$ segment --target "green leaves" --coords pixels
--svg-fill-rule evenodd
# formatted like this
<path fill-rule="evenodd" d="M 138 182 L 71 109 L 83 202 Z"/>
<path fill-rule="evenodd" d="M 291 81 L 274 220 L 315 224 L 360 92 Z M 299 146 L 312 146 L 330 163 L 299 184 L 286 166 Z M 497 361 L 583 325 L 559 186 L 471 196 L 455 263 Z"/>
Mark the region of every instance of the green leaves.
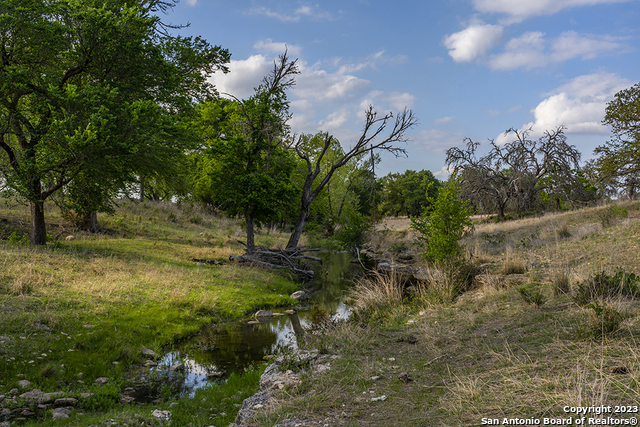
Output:
<path fill-rule="evenodd" d="M 150 11 L 159 6 L 143 2 L 133 6 L 123 0 L 100 1 L 88 0 L 5 0 L 0 6 L 0 38 L 3 46 L 0 57 L 0 170 L 8 183 L 26 199 L 39 204 L 64 187 L 65 195 L 56 199 L 64 208 L 86 212 L 109 209 L 114 195 L 143 176 L 156 179 L 171 176 L 182 163 L 184 149 L 192 145 L 195 135 L 185 124 L 194 114 L 194 103 L 215 94 L 214 88 L 207 80 L 211 73 L 218 70 L 226 71 L 229 53 L 218 46 L 213 47 L 201 38 L 172 37 L 162 32 L 162 22 Z"/>
<path fill-rule="evenodd" d="M 458 242 L 466 231 L 472 226 L 470 219 L 471 211 L 466 201 L 459 200 L 458 196 L 460 192 L 457 179 L 451 178 L 439 192 L 437 198 L 429 198 L 431 206 L 426 209 L 419 218 L 412 218 L 412 227 L 418 234 L 417 240 L 428 249 L 422 255 L 432 260 L 441 262 L 450 260 L 459 256 L 461 251 L 461 247 Z"/>

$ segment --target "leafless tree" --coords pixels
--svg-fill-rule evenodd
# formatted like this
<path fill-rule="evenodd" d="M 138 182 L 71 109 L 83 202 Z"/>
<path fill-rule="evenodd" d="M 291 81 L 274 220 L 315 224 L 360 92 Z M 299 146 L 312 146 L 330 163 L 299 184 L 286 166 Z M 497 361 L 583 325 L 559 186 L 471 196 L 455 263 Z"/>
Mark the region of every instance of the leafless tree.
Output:
<path fill-rule="evenodd" d="M 405 149 L 397 146 L 396 143 L 409 141 L 406 132 L 417 124 L 417 119 L 411 110 L 404 110 L 396 116 L 390 112 L 381 116 L 376 112 L 373 106 L 369 106 L 365 113 L 365 124 L 359 139 L 338 159 L 324 171 L 321 167 L 322 160 L 329 149 L 333 137 L 327 133 L 324 136 L 324 143 L 319 151 L 310 150 L 304 145 L 305 140 L 300 137 L 294 139 L 292 146 L 299 157 L 306 162 L 307 170 L 302 190 L 300 212 L 293 231 L 287 244 L 287 248 L 297 247 L 300 238 L 309 218 L 310 208 L 312 203 L 330 181 L 335 171 L 342 167 L 355 158 L 359 158 L 367 153 L 385 151 L 397 156 L 406 155 Z"/>
<path fill-rule="evenodd" d="M 473 199 L 483 200 L 484 204 L 490 203 L 497 211 L 499 218 L 504 218 L 504 210 L 510 200 L 515 199 L 519 210 L 528 209 L 542 190 L 555 197 L 569 199 L 572 193 L 568 189 L 576 187 L 579 183 L 575 173 L 579 168 L 580 154 L 575 147 L 566 143 L 565 126 L 560 126 L 553 130 L 548 130 L 537 140 L 528 139 L 532 129 L 524 130 L 508 129 L 504 136 L 512 136 L 512 141 L 503 145 L 498 145 L 494 140 L 490 140 L 491 150 L 485 156 L 477 158 L 476 153 L 480 143 L 473 141 L 469 138 L 465 139 L 466 149 L 453 147 L 448 150 L 446 162 L 455 174 L 460 175 L 463 181 L 463 193 Z"/>

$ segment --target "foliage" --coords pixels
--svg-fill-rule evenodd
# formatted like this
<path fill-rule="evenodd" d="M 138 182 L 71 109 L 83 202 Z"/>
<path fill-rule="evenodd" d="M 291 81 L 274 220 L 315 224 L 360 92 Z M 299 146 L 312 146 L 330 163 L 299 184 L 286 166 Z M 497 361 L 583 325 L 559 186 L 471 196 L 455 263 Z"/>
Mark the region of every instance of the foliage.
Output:
<path fill-rule="evenodd" d="M 610 126 L 613 134 L 611 140 L 605 145 L 597 147 L 595 152 L 598 156 L 594 166 L 599 182 L 607 182 L 618 190 L 622 189 L 624 194 L 630 199 L 634 198 L 640 186 L 640 82 L 630 88 L 622 90 L 615 95 L 613 100 L 607 104 L 603 124 Z"/>
<path fill-rule="evenodd" d="M 351 319 L 359 323 L 368 324 L 391 323 L 402 311 L 402 305 L 404 298 L 405 283 L 400 276 L 400 275 L 394 272 L 382 272 L 374 271 L 369 274 L 360 278 L 351 290 L 349 294 L 353 301 L 353 310 Z"/>
<path fill-rule="evenodd" d="M 628 273 L 621 269 L 617 269 L 613 275 L 609 275 L 603 271 L 591 276 L 584 282 L 578 284 L 574 300 L 578 305 L 587 306 L 591 303 L 603 299 L 608 299 L 619 296 L 624 297 L 635 297 L 640 295 L 640 278 L 633 273 Z"/>
<path fill-rule="evenodd" d="M 360 248 L 365 241 L 366 233 L 371 229 L 372 225 L 370 218 L 367 217 L 352 208 L 348 207 L 344 210 L 340 223 L 340 227 L 335 234 L 335 237 L 342 245 L 346 249 L 352 250 L 354 253 L 356 247 Z"/>
<path fill-rule="evenodd" d="M 555 296 L 559 295 L 568 294 L 570 291 L 570 283 L 569 276 L 566 270 L 560 270 L 553 276 L 552 283 Z"/>
<path fill-rule="evenodd" d="M 606 303 L 602 303 L 595 301 L 587 305 L 587 308 L 593 309 L 593 315 L 589 322 L 579 326 L 576 331 L 577 338 L 590 339 L 599 339 L 615 332 L 620 329 L 620 323 L 628 317 L 613 307 Z"/>
<path fill-rule="evenodd" d="M 597 213 L 598 218 L 600 221 L 603 228 L 609 227 L 610 226 L 619 219 L 628 217 L 628 211 L 624 208 L 613 205 L 610 205 L 600 210 Z"/>
<path fill-rule="evenodd" d="M 155 12 L 162 1 L 143 1 L 134 6 L 119 0 L 105 2 L 89 0 L 33 1 L 26 7 L 23 0 L 6 0 L 0 7 L 0 24 L 3 49 L 0 77 L 2 87 L 0 99 L 0 170 L 7 184 L 32 204 L 31 244 L 46 244 L 46 235 L 43 202 L 58 191 L 64 190 L 63 206 L 85 213 L 95 210 L 110 210 L 112 197 L 128 183 L 136 182 L 138 175 L 155 176 L 170 168 L 172 158 L 180 153 L 190 133 L 183 123 L 194 102 L 215 93 L 207 77 L 229 60 L 228 52 L 199 38 L 168 36 Z"/>
<path fill-rule="evenodd" d="M 458 179 L 452 177 L 439 192 L 436 199 L 428 198 L 431 205 L 425 210 L 419 218 L 412 218 L 412 227 L 418 234 L 417 241 L 428 249 L 422 256 L 440 262 L 459 257 L 462 249 L 458 242 L 462 237 L 472 226 L 470 218 L 471 212 L 467 202 L 459 199 L 460 190 Z"/>
<path fill-rule="evenodd" d="M 286 54 L 281 55 L 271 74 L 267 75 L 252 97 L 244 101 L 223 99 L 212 100 L 201 105 L 196 125 L 205 141 L 204 145 L 196 156 L 195 189 L 196 196 L 203 202 L 224 211 L 231 216 L 240 214 L 245 218 L 248 252 L 254 252 L 254 224 L 258 225 L 278 217 L 278 213 L 293 199 L 295 189 L 290 178 L 294 165 L 293 157 L 285 148 L 285 141 L 288 136 L 288 102 L 284 91 L 293 84 L 292 76 L 298 73 L 296 62 L 289 60 Z"/>
<path fill-rule="evenodd" d="M 417 217 L 430 205 L 430 199 L 435 199 L 439 190 L 442 186 L 441 182 L 436 179 L 430 171 L 426 170 L 422 170 L 418 172 L 412 170 L 408 170 L 401 174 L 390 174 L 381 179 L 383 187 L 383 191 L 380 208 L 383 215 L 397 215 L 402 212 L 411 217 Z"/>

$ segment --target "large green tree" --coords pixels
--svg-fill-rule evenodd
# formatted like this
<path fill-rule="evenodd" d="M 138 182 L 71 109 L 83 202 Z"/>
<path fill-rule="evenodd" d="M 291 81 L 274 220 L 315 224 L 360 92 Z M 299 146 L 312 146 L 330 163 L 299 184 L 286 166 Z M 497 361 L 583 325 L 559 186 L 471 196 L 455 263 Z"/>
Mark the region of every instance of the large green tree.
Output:
<path fill-rule="evenodd" d="M 430 171 L 426 170 L 417 171 L 408 170 L 401 174 L 389 174 L 382 179 L 384 189 L 381 204 L 382 213 L 386 215 L 397 215 L 402 212 L 410 217 L 414 217 L 418 216 L 431 204 L 430 200 L 436 197 L 441 184 Z"/>
<path fill-rule="evenodd" d="M 618 92 L 612 101 L 607 105 L 605 117 L 603 123 L 611 127 L 612 137 L 607 144 L 596 148 L 595 152 L 598 156 L 595 165 L 600 182 L 610 182 L 616 187 L 623 190 L 627 197 L 634 198 L 640 188 L 640 82 L 631 87 Z"/>
<path fill-rule="evenodd" d="M 246 220 L 247 252 L 255 252 L 254 226 L 276 219 L 294 195 L 295 187 L 291 181 L 291 176 L 295 163 L 291 152 L 286 149 L 289 132 L 287 121 L 289 117 L 286 90 L 293 85 L 293 76 L 299 72 L 295 61 L 290 61 L 285 53 L 275 62 L 272 72 L 264 78 L 262 84 L 257 87 L 253 96 L 245 100 L 233 99 L 218 99 L 203 104 L 200 108 L 200 115 L 196 123 L 204 142 L 203 147 L 197 155 L 197 168 L 194 176 L 196 196 L 202 201 L 223 210 L 230 215 L 240 215 Z"/>
<path fill-rule="evenodd" d="M 3 0 L 0 9 L 0 169 L 8 186 L 30 202 L 31 210 L 31 244 L 46 244 L 44 201 L 62 189 L 73 198 L 76 206 L 87 211 L 107 207 L 111 195 L 125 183 L 161 170 L 161 165 L 182 149 L 174 144 L 187 138 L 188 129 L 180 124 L 196 102 L 213 94 L 215 89 L 206 81 L 209 74 L 223 67 L 229 58 L 228 52 L 201 39 L 170 36 L 156 13 L 171 6 L 175 1 L 149 0 L 129 3 L 124 0 Z"/>

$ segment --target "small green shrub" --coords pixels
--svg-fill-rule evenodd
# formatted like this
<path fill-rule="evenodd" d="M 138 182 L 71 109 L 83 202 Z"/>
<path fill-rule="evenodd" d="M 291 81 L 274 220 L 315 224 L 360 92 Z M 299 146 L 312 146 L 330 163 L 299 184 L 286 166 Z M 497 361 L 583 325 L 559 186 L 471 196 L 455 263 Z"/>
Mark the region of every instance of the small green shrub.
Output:
<path fill-rule="evenodd" d="M 463 201 L 459 199 L 460 190 L 457 178 L 453 177 L 439 191 L 437 198 L 427 197 L 431 205 L 417 218 L 412 218 L 412 228 L 418 233 L 417 238 L 418 242 L 426 247 L 427 251 L 421 254 L 427 258 L 439 262 L 449 261 L 453 258 L 460 257 L 462 250 L 459 241 L 465 233 L 473 227 L 470 217 L 472 213 L 467 201 Z"/>
<path fill-rule="evenodd" d="M 618 296 L 629 297 L 640 296 L 640 278 L 632 273 L 630 274 L 621 269 L 617 269 L 613 275 L 607 275 L 604 271 L 591 276 L 584 282 L 578 285 L 574 299 L 577 304 L 581 306 L 586 306 L 600 299 L 605 299 Z"/>
<path fill-rule="evenodd" d="M 609 227 L 615 223 L 618 219 L 625 218 L 629 215 L 626 209 L 616 206 L 610 205 L 603 209 L 598 212 L 597 215 L 601 223 L 603 228 Z"/>
<path fill-rule="evenodd" d="M 29 239 L 27 234 L 18 235 L 15 231 L 8 238 L 9 242 L 14 244 L 27 245 L 29 244 Z"/>
<path fill-rule="evenodd" d="M 592 302 L 586 307 L 593 309 L 591 320 L 577 328 L 577 334 L 579 338 L 586 339 L 599 339 L 620 330 L 620 323 L 628 317 L 614 308 L 605 303 L 601 304 L 597 302 Z"/>
<path fill-rule="evenodd" d="M 540 283 L 530 283 L 525 285 L 518 287 L 518 291 L 526 303 L 534 305 L 538 307 L 542 306 L 546 301 L 546 297 L 540 288 Z"/>
<path fill-rule="evenodd" d="M 344 249 L 353 250 L 357 247 L 361 247 L 365 240 L 366 233 L 371 229 L 372 225 L 371 220 L 354 209 L 346 206 L 340 219 L 340 227 L 334 236 L 340 243 Z"/>

